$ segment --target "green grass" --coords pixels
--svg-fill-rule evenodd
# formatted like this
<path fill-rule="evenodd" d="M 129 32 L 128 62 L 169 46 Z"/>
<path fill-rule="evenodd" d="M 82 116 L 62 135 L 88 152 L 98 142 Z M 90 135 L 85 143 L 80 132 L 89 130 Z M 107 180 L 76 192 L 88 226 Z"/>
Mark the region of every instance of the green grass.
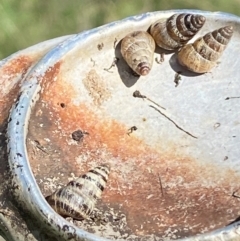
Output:
<path fill-rule="evenodd" d="M 222 11 L 232 13 L 240 16 L 240 0 L 203 0 L 199 1 L 193 0 L 134 0 L 103 0 L 99 1 L 95 0 L 47 0 L 49 1 L 29 0 L 22 1 L 16 0 L 0 0 L 0 27 L 1 31 L 0 38 L 0 59 L 1 59 L 21 49 L 23 49 L 39 42 L 56 37 L 75 33 L 130 16 L 140 14 L 146 12 L 173 9 L 181 9 L 185 8 L 192 9 L 198 9 L 210 11 Z"/>

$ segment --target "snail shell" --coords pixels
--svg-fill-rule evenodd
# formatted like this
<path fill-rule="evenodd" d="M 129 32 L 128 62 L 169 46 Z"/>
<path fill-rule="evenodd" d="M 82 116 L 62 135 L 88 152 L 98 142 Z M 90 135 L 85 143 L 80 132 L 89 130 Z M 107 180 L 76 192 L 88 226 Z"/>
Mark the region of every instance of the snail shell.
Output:
<path fill-rule="evenodd" d="M 136 31 L 129 34 L 122 39 L 121 46 L 121 53 L 123 57 L 127 63 L 131 68 L 131 69 L 139 75 L 143 75 L 144 76 L 148 74 L 152 67 L 153 62 L 153 58 L 155 47 L 155 43 L 151 35 L 144 31 Z"/>
<path fill-rule="evenodd" d="M 78 220 L 81 220 L 88 217 L 92 212 L 98 199 L 100 199 L 102 192 L 106 185 L 110 170 L 109 165 L 103 164 L 89 171 L 78 178 L 77 180 L 69 182 L 66 186 L 56 191 L 51 195 L 46 197 L 46 199 L 50 205 L 56 212 L 64 217 L 71 217 Z"/>
<path fill-rule="evenodd" d="M 168 50 L 175 50 L 185 45 L 188 41 L 194 37 L 197 32 L 201 29 L 204 24 L 206 19 L 204 16 L 195 14 L 175 14 L 167 19 L 162 19 L 157 21 L 150 26 L 150 33 L 153 37 L 157 45 L 162 48 Z"/>
<path fill-rule="evenodd" d="M 209 72 L 216 64 L 218 59 L 219 59 L 231 38 L 233 34 L 233 26 L 226 26 L 209 33 L 208 33 L 202 37 L 198 38 L 194 43 L 188 44 L 181 49 L 178 54 L 178 60 L 180 64 L 186 67 L 190 70 L 197 73 L 202 73 Z"/>

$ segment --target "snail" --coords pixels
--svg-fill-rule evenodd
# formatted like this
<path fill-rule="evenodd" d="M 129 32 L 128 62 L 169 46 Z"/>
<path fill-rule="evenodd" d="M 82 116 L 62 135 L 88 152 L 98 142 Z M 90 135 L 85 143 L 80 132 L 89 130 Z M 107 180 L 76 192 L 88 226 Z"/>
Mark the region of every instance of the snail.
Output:
<path fill-rule="evenodd" d="M 233 26 L 226 26 L 213 31 L 208 33 L 202 37 L 199 38 L 193 43 L 185 45 L 178 53 L 178 60 L 181 65 L 194 72 L 198 73 L 202 73 L 209 72 L 216 64 L 218 59 L 219 59 L 230 40 L 233 34 Z"/>
<path fill-rule="evenodd" d="M 197 32 L 201 29 L 204 24 L 206 19 L 204 16 L 196 14 L 187 14 L 184 13 L 180 14 L 175 14 L 167 19 L 161 19 L 157 21 L 150 26 L 150 33 L 154 39 L 157 45 L 162 48 L 168 50 L 176 50 L 185 45 L 188 41 L 194 37 Z"/>
<path fill-rule="evenodd" d="M 143 76 L 147 75 L 150 71 L 152 67 L 153 62 L 153 58 L 155 47 L 155 43 L 153 39 L 150 34 L 144 31 L 136 31 L 129 34 L 122 39 L 121 46 L 121 53 L 123 57 L 132 70 L 138 74 Z"/>
<path fill-rule="evenodd" d="M 91 214 L 93 210 L 98 199 L 100 199 L 102 193 L 106 185 L 110 170 L 110 168 L 107 164 L 103 164 L 89 171 L 81 176 L 75 181 L 71 181 L 64 187 L 56 191 L 51 195 L 46 197 L 47 201 L 54 210 L 59 214 L 64 217 L 71 217 L 77 220 L 87 219 Z"/>

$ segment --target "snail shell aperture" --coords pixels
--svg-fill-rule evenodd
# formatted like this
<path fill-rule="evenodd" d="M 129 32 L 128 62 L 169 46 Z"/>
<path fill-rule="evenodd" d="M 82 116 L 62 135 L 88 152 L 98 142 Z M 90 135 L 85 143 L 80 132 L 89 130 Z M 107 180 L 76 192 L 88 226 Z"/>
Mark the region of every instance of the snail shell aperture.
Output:
<path fill-rule="evenodd" d="M 209 33 L 208 33 L 202 37 L 198 38 L 195 42 L 186 45 L 179 51 L 178 56 L 178 60 L 180 64 L 184 66 L 188 69 L 194 72 L 198 73 L 202 73 L 209 72 L 216 64 L 218 59 L 219 59 L 231 38 L 233 34 L 233 26 L 226 26 Z"/>
<path fill-rule="evenodd" d="M 153 62 L 153 58 L 155 47 L 155 43 L 151 35 L 144 31 L 136 31 L 129 34 L 122 39 L 121 46 L 121 53 L 123 57 L 127 63 L 131 68 L 131 69 L 139 75 L 145 76 L 149 73 L 152 67 Z"/>
<path fill-rule="evenodd" d="M 167 19 L 161 19 L 157 21 L 150 26 L 150 33 L 153 37 L 157 45 L 162 48 L 168 50 L 175 50 L 185 45 L 188 41 L 194 37 L 197 32 L 201 29 L 204 24 L 206 19 L 204 16 L 195 14 L 188 14 L 182 13 L 184 14 L 175 14 Z"/>
<path fill-rule="evenodd" d="M 100 199 L 102 192 L 105 188 L 108 177 L 110 170 L 109 165 L 103 164 L 89 171 L 78 178 L 77 180 L 69 182 L 66 186 L 56 191 L 51 195 L 46 197 L 46 199 L 50 205 L 56 212 L 64 217 L 71 217 L 78 220 L 81 220 L 89 217 L 93 210 L 98 199 Z"/>

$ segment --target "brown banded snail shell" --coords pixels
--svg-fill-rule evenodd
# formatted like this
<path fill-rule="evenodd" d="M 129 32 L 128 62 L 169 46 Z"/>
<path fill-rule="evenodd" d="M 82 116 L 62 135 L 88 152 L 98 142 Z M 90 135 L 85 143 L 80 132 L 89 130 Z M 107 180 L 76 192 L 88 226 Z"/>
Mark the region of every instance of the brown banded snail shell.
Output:
<path fill-rule="evenodd" d="M 188 44 L 181 49 L 178 54 L 178 60 L 180 64 L 184 66 L 188 69 L 194 72 L 198 73 L 202 73 L 209 72 L 216 64 L 218 59 L 219 59 L 231 38 L 233 34 L 233 26 L 226 26 L 211 32 L 210 32 L 203 36 L 199 38 L 193 43 Z"/>
<path fill-rule="evenodd" d="M 182 13 L 184 14 L 175 14 L 167 19 L 162 19 L 157 21 L 150 26 L 150 33 L 153 37 L 157 45 L 162 48 L 168 50 L 175 50 L 185 45 L 188 41 L 194 37 L 197 32 L 201 29 L 204 24 L 206 19 L 204 16 L 196 14 L 188 14 Z"/>
<path fill-rule="evenodd" d="M 121 53 L 123 57 L 132 70 L 138 74 L 138 75 L 142 75 L 144 76 L 148 74 L 152 67 L 155 47 L 155 43 L 153 39 L 150 34 L 144 31 L 136 31 L 129 34 L 122 39 L 121 46 Z"/>
<path fill-rule="evenodd" d="M 75 219 L 81 220 L 90 216 L 92 212 L 98 199 L 100 199 L 102 192 L 106 185 L 110 170 L 109 165 L 103 164 L 89 171 L 78 178 L 77 180 L 69 182 L 66 186 L 56 191 L 51 195 L 46 197 L 46 199 L 52 208 L 59 214 L 64 217 L 71 217 Z"/>

